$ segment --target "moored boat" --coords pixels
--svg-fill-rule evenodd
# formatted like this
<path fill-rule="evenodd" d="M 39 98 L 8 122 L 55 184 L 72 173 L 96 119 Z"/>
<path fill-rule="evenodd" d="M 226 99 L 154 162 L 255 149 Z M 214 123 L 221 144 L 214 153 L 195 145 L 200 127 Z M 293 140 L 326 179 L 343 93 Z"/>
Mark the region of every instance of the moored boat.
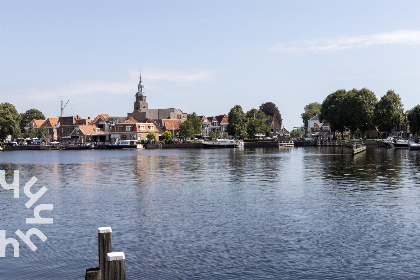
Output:
<path fill-rule="evenodd" d="M 234 148 L 238 147 L 238 146 L 234 140 L 226 139 L 216 139 L 216 141 L 207 141 L 202 143 L 204 149 L 205 148 Z"/>
<path fill-rule="evenodd" d="M 394 140 L 390 142 L 389 143 L 389 144 L 391 148 L 409 148 L 408 144 L 408 140 L 404 139 L 400 139 L 394 138 Z"/>
<path fill-rule="evenodd" d="M 409 139 L 408 141 L 408 145 L 410 150 L 420 150 L 420 146 L 419 139 Z"/>
<path fill-rule="evenodd" d="M 59 148 L 62 150 L 76 150 L 93 149 L 94 147 L 94 145 L 92 144 L 82 144 L 78 145 L 72 144 L 67 144 L 69 145 L 64 145 Z"/>
<path fill-rule="evenodd" d="M 138 143 L 134 140 L 120 140 L 113 144 L 107 145 L 107 148 L 110 149 L 143 149 L 143 145 Z"/>

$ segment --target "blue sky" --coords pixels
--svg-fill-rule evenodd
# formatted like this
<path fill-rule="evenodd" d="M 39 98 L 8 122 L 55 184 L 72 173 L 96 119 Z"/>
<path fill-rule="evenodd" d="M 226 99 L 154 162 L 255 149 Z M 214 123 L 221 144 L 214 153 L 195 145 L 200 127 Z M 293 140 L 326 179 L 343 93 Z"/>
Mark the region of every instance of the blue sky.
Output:
<path fill-rule="evenodd" d="M 288 129 L 303 125 L 300 117 L 305 105 L 314 102 L 322 102 L 327 95 L 339 89 L 368 88 L 379 98 L 392 88 L 400 96 L 406 110 L 420 104 L 420 1 L 346 1 L 342 0 L 326 1 L 243 1 L 239 0 L 199 1 L 96 1 L 88 0 L 10 1 L 0 0 L 0 102 L 11 102 L 20 113 L 32 108 L 40 109 L 48 118 L 60 115 L 60 99 L 70 100 L 63 114 L 93 117 L 103 112 L 113 116 L 123 116 L 132 111 L 140 68 L 150 108 L 178 108 L 187 113 L 209 116 L 227 113 L 235 104 L 247 111 L 269 101 L 277 105 L 282 115 L 284 126 Z"/>

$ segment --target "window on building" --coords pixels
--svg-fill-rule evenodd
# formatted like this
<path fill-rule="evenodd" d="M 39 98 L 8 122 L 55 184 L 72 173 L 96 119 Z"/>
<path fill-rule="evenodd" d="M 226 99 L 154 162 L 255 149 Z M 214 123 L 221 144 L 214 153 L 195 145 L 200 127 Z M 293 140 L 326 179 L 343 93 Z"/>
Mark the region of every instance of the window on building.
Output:
<path fill-rule="evenodd" d="M 140 130 L 145 130 L 145 125 L 141 125 L 139 126 Z"/>
<path fill-rule="evenodd" d="M 154 130 L 154 126 L 153 125 L 149 125 L 148 128 L 150 130 Z"/>
<path fill-rule="evenodd" d="M 126 126 L 126 131 L 131 131 L 131 126 Z"/>

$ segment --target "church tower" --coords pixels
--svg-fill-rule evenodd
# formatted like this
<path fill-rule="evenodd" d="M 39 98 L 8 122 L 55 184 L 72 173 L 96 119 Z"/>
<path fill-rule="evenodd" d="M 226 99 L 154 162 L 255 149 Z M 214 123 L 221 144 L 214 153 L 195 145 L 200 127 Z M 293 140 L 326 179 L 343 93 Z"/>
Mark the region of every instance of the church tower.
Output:
<path fill-rule="evenodd" d="M 134 103 L 134 111 L 146 111 L 148 108 L 148 104 L 146 101 L 146 96 L 144 92 L 144 86 L 142 85 L 141 74 L 140 72 L 140 78 L 138 86 L 138 90 L 135 96 L 136 97 L 136 101 Z"/>

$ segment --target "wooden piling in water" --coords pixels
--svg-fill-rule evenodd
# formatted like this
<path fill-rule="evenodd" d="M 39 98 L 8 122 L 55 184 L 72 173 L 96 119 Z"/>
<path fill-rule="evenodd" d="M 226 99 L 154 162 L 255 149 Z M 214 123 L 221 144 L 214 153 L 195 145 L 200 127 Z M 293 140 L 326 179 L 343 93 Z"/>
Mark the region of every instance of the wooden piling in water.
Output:
<path fill-rule="evenodd" d="M 125 259 L 125 254 L 122 252 L 112 252 L 112 231 L 111 227 L 99 227 L 98 230 L 98 247 L 99 263 L 99 267 L 95 268 L 86 269 L 85 280 L 126 280 Z"/>
<path fill-rule="evenodd" d="M 99 263 L 99 267 L 101 274 L 101 279 L 104 280 L 109 280 L 106 278 L 107 264 L 108 266 L 107 259 L 107 254 L 111 252 L 112 252 L 112 231 L 111 227 L 102 227 L 98 228 L 98 247 Z"/>
<path fill-rule="evenodd" d="M 107 280 L 126 280 L 125 259 L 125 254 L 122 252 L 113 252 L 107 254 Z"/>
<path fill-rule="evenodd" d="M 99 267 L 95 268 L 86 269 L 85 280 L 101 280 L 101 275 Z"/>

